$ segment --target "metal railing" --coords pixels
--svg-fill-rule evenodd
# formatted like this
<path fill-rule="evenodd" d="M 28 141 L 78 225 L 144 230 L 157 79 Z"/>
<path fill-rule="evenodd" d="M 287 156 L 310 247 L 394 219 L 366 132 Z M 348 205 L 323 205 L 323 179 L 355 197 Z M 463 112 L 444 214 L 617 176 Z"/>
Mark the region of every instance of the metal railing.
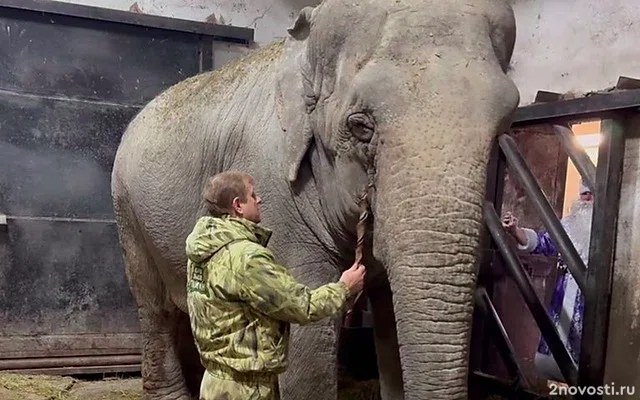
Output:
<path fill-rule="evenodd" d="M 628 90 L 555 103 L 539 104 L 519 108 L 512 127 L 520 127 L 530 125 L 551 124 L 559 142 L 594 195 L 594 202 L 588 268 L 582 260 L 521 154 L 515 141 L 507 134 L 500 134 L 489 170 L 490 174 L 484 211 L 485 223 L 490 234 L 491 248 L 498 250 L 497 254 L 522 296 L 567 383 L 576 386 L 603 386 L 608 332 L 617 222 L 625 141 L 622 119 L 640 110 L 640 90 Z M 538 295 L 515 250 L 509 242 L 499 217 L 502 202 L 506 164 L 530 199 L 585 299 L 580 359 L 574 360 L 563 343 L 558 332 Z M 488 324 L 489 332 L 497 341 L 497 347 L 509 371 L 516 378 L 509 384 L 511 392 L 526 396 L 530 387 L 514 352 L 513 346 L 485 287 L 491 287 L 492 283 L 479 281 L 479 288 L 476 294 L 476 308 L 486 320 L 482 324 Z M 599 146 L 598 163 L 596 168 L 581 146 L 577 145 L 574 134 L 565 124 L 593 118 L 603 118 L 601 125 L 603 139 Z M 480 379 L 484 383 L 497 381 L 476 370 L 470 377 L 470 382 Z M 602 396 L 585 395 L 580 398 L 602 398 Z"/>

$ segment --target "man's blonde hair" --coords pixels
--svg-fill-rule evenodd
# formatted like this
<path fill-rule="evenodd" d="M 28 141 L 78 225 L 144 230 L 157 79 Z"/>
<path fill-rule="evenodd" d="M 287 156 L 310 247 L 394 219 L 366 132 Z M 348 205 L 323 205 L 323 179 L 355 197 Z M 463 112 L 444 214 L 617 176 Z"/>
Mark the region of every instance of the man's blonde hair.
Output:
<path fill-rule="evenodd" d="M 203 197 L 207 206 L 207 209 L 210 215 L 217 217 L 228 214 L 233 215 L 233 201 L 237 196 L 242 202 L 246 201 L 247 190 L 248 184 L 253 184 L 253 179 L 249 174 L 239 171 L 225 171 L 207 179 L 203 192 Z"/>

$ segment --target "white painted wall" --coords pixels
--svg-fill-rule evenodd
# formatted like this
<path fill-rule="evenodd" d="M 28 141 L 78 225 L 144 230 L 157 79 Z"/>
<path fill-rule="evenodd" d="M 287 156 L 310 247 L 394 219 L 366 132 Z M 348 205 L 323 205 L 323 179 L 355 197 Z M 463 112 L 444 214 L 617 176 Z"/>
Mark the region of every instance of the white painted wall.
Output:
<path fill-rule="evenodd" d="M 521 96 L 521 105 L 532 103 L 538 89 L 562 93 L 572 91 L 582 93 L 614 86 L 620 75 L 640 78 L 640 1 L 634 0 L 515 0 L 514 8 L 518 32 L 511 76 L 518 86 Z"/>

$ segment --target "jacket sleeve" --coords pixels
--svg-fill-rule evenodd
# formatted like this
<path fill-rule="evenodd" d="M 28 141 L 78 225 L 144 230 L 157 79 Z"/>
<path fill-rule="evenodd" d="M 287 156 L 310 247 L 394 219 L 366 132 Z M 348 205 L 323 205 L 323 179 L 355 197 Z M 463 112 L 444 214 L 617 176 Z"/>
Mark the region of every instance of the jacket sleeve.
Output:
<path fill-rule="evenodd" d="M 538 233 L 531 229 L 527 228 L 523 228 L 528 241 L 525 245 L 518 245 L 518 249 L 521 250 L 526 251 L 532 254 L 541 254 L 547 256 L 557 255 L 557 250 L 555 244 L 550 236 L 548 232 Z"/>
<path fill-rule="evenodd" d="M 542 254 L 546 256 L 553 256 L 557 255 L 558 251 L 555 245 L 555 243 L 550 236 L 548 232 L 545 232 L 538 235 L 538 243 L 536 247 L 533 251 L 533 254 Z"/>
<path fill-rule="evenodd" d="M 240 298 L 259 312 L 279 320 L 302 325 L 317 321 L 340 313 L 346 303 L 348 295 L 348 289 L 343 282 L 330 283 L 313 290 L 297 282 L 285 267 L 275 263 L 272 253 L 267 250 L 258 252 L 250 255 L 240 268 L 236 277 L 238 281 Z"/>

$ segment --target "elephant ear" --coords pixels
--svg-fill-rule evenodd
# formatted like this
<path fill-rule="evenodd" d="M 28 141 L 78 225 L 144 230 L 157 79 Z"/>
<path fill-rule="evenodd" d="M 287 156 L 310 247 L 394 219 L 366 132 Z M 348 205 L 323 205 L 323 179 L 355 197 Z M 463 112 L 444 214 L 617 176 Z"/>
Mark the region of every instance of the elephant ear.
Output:
<path fill-rule="evenodd" d="M 308 59 L 306 55 L 307 49 L 307 39 L 310 29 L 310 22 L 314 11 L 314 7 L 305 7 L 300 13 L 293 26 L 288 29 L 294 40 L 287 40 L 281 66 L 277 73 L 276 86 L 276 109 L 279 120 L 288 145 L 286 151 L 287 180 L 291 183 L 295 183 L 298 178 L 300 167 L 305 155 L 313 143 L 313 130 L 309 120 L 316 96 L 312 93 L 306 93 L 313 90 L 308 77 L 310 68 Z"/>
<path fill-rule="evenodd" d="M 315 7 L 306 6 L 302 9 L 296 19 L 294 23 L 291 27 L 287 28 L 287 32 L 296 40 L 304 40 L 308 37 L 310 30 L 311 23 L 315 9 Z"/>

